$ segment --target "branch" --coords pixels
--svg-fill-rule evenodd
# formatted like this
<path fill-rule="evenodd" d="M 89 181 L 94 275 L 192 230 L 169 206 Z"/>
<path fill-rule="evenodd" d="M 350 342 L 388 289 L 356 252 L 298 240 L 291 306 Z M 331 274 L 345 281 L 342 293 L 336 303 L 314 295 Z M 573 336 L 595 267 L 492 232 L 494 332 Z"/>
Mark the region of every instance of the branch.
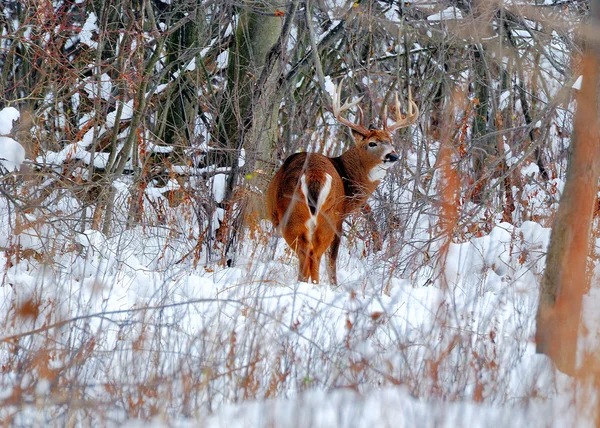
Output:
<path fill-rule="evenodd" d="M 536 43 L 538 47 L 546 58 L 555 69 L 559 73 L 564 77 L 568 77 L 565 75 L 567 74 L 563 66 L 558 63 L 548 52 L 545 48 L 543 43 L 540 42 L 531 28 L 527 25 L 522 17 L 518 16 L 507 10 L 505 10 L 505 28 L 510 32 L 508 26 L 508 21 L 514 24 L 518 24 L 521 28 L 525 29 Z"/>
<path fill-rule="evenodd" d="M 322 67 L 318 53 L 318 48 L 316 43 L 314 29 L 312 25 L 312 18 L 310 10 L 311 9 L 310 0 L 306 0 L 305 9 L 305 16 L 308 32 L 311 48 L 310 52 L 312 57 L 320 87 L 324 98 L 326 98 L 326 104 L 331 106 L 332 101 L 326 89 L 325 84 L 325 79 Z"/>
<path fill-rule="evenodd" d="M 313 51 L 312 49 L 304 55 L 290 70 L 286 75 L 281 77 L 279 83 L 279 87 L 289 84 L 297 75 L 300 71 L 306 64 L 313 55 Z M 337 36 L 343 32 L 346 20 L 342 20 L 328 33 L 325 35 L 317 45 L 317 49 L 320 50 L 329 44 Z"/>

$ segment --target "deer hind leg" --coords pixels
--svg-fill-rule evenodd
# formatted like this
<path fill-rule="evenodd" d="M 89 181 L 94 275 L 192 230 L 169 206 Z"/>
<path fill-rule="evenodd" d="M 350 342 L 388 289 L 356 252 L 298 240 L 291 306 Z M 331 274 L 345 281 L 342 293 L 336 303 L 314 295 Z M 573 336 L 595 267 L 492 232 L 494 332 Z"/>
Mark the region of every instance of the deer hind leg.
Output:
<path fill-rule="evenodd" d="M 312 264 L 313 266 L 312 257 L 312 251 L 310 242 L 307 240 L 306 236 L 302 234 L 295 241 L 292 247 L 296 253 L 299 262 L 298 271 L 298 281 L 306 282 L 310 282 L 312 275 Z"/>
<path fill-rule="evenodd" d="M 299 271 L 298 280 L 304 282 L 315 283 L 319 283 L 319 274 L 320 256 L 316 257 L 314 252 L 311 249 L 307 252 L 299 252 L 297 253 L 299 261 Z"/>
<path fill-rule="evenodd" d="M 323 251 L 319 251 L 319 247 L 315 247 L 310 233 L 300 235 L 296 242 L 295 251 L 299 260 L 299 269 L 298 280 L 304 282 L 319 283 L 319 272 L 320 262 Z"/>
<path fill-rule="evenodd" d="M 319 283 L 319 274 L 321 255 L 323 254 L 317 254 L 316 252 L 312 251 L 310 255 L 310 275 L 313 283 Z"/>
<path fill-rule="evenodd" d="M 320 212 L 327 199 L 332 187 L 332 176 L 326 173 L 324 173 L 324 182 L 307 179 L 306 173 L 300 177 L 300 186 L 305 198 L 306 205 L 308 209 L 308 217 L 304 223 L 306 230 L 305 238 L 307 243 L 307 252 L 305 263 L 309 265 L 309 275 L 312 282 L 319 283 L 319 274 L 320 262 L 323 250 L 320 242 L 324 239 L 323 230 L 319 220 L 323 218 Z"/>
<path fill-rule="evenodd" d="M 299 266 L 298 281 L 305 282 L 309 282 L 311 275 L 311 261 L 309 255 L 304 252 L 298 252 Z"/>
<path fill-rule="evenodd" d="M 311 269 L 311 275 L 314 282 L 319 282 L 319 272 L 321 259 L 323 255 L 331 245 L 336 235 L 333 229 L 325 218 L 321 217 L 320 224 L 313 237 L 312 245 L 313 251 L 311 259 L 312 264 Z"/>
<path fill-rule="evenodd" d="M 327 266 L 328 273 L 330 281 L 332 285 L 337 285 L 337 260 L 341 238 L 342 225 L 341 224 L 336 227 L 336 231 L 331 244 L 329 248 L 329 258 Z"/>

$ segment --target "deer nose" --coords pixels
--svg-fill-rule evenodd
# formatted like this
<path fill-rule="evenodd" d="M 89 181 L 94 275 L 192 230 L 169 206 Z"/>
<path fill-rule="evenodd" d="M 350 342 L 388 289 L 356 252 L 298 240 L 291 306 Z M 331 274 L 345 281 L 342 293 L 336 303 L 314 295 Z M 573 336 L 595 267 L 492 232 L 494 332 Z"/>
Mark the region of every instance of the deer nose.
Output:
<path fill-rule="evenodd" d="M 395 153 L 390 153 L 385 156 L 385 161 L 388 162 L 396 162 L 399 158 L 397 154 Z"/>

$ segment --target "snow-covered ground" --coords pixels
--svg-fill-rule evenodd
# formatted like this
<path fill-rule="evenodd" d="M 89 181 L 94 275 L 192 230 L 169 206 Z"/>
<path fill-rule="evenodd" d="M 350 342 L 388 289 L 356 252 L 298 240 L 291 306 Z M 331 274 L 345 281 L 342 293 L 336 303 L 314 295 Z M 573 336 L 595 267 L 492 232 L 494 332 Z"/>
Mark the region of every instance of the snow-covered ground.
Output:
<path fill-rule="evenodd" d="M 77 402 L 96 403 L 103 422 L 133 426 L 148 418 L 156 424 L 244 427 L 267 426 L 361 427 L 376 424 L 384 426 L 569 426 L 586 421 L 588 414 L 575 404 L 571 380 L 555 373 L 546 357 L 535 354 L 534 333 L 539 280 L 550 230 L 528 221 L 520 229 L 501 223 L 489 235 L 450 247 L 444 276 L 428 286 L 413 286 L 418 281 L 393 277 L 379 267 L 380 253 L 365 258 L 346 248 L 340 260 L 340 287 L 297 283 L 295 262 L 281 239 L 249 241 L 235 268 L 212 265 L 194 267 L 189 257 L 175 264 L 188 251 L 154 229 L 135 229 L 109 239 L 94 231 L 79 235 L 80 249 L 55 256 L 53 265 L 45 265 L 30 257 L 14 264 L 14 256 L 2 252 L 1 276 L 0 309 L 4 327 L 2 335 L 0 389 L 2 419 L 13 415 L 17 424 L 47 421 L 88 420 L 78 412 Z M 41 253 L 50 240 L 31 237 L 28 246 Z M 139 414 L 132 413 L 130 400 L 139 400 Z M 47 360 L 42 366 L 36 359 L 41 352 Z M 73 385 L 78 385 L 77 400 L 72 394 Z M 32 301 L 37 308 L 25 310 Z"/>

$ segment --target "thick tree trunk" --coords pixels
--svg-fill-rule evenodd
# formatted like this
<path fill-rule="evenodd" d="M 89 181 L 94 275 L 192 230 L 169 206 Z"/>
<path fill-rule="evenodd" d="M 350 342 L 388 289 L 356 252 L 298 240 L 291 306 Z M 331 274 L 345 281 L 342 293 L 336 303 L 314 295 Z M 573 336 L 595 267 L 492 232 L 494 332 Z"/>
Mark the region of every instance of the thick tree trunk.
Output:
<path fill-rule="evenodd" d="M 542 279 L 540 301 L 537 316 L 537 330 L 536 334 L 537 352 L 548 355 L 560 371 L 572 375 L 576 372 L 576 356 L 578 333 L 583 296 L 589 280 L 586 274 L 586 270 L 593 213 L 597 195 L 600 172 L 600 133 L 598 109 L 598 70 L 599 64 L 598 51 L 589 49 L 583 61 L 583 86 L 577 97 L 577 111 L 575 119 L 575 129 L 571 145 L 571 157 L 567 171 L 566 182 L 552 231 L 546 262 L 546 270 Z"/>
<path fill-rule="evenodd" d="M 224 94 L 218 125 L 218 135 L 219 151 L 213 153 L 212 163 L 222 166 L 231 166 L 238 161 L 239 143 L 243 132 L 250 127 L 244 122 L 249 116 L 249 110 L 258 107 L 252 105 L 256 81 L 260 75 L 266 63 L 268 54 L 273 46 L 277 41 L 281 33 L 283 19 L 278 16 L 269 16 L 242 9 L 234 40 L 234 45 L 230 51 L 227 78 L 227 84 Z M 272 110 L 262 108 L 253 115 L 253 122 L 260 125 L 268 131 L 262 135 L 264 143 L 260 149 L 270 150 L 272 145 L 276 120 Z M 267 4 L 261 10 L 268 12 L 274 12 L 276 8 L 271 5 Z"/>
<path fill-rule="evenodd" d="M 275 61 L 273 55 L 277 42 L 281 43 L 280 52 L 284 49 L 287 38 L 282 43 L 284 19 L 292 19 L 282 17 L 272 0 L 268 0 L 261 4 L 260 12 L 244 9 L 240 10 L 239 19 L 232 47 L 229 51 L 229 60 L 226 85 L 217 122 L 217 149 L 210 153 L 208 158 L 209 164 L 230 168 L 224 198 L 225 216 L 217 232 L 217 239 L 224 244 L 225 255 L 231 250 L 246 216 L 246 208 L 259 195 L 245 194 L 242 201 L 234 192 L 240 173 L 239 159 L 243 148 L 246 154 L 246 168 L 253 170 L 257 159 L 262 158 L 270 159 L 274 150 L 277 134 L 277 116 L 279 103 L 274 103 L 277 85 L 275 79 L 280 63 Z"/>

